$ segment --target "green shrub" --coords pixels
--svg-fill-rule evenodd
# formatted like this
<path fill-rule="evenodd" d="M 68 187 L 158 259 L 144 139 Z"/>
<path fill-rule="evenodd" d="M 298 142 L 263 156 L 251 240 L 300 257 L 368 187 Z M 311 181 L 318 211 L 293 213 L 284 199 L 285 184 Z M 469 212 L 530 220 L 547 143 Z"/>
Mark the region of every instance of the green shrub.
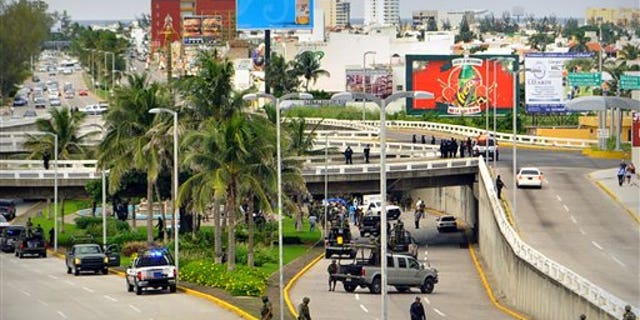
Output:
<path fill-rule="evenodd" d="M 237 265 L 234 271 L 228 271 L 226 265 L 222 264 L 216 264 L 209 260 L 203 261 L 194 261 L 182 266 L 180 272 L 180 276 L 183 280 L 201 285 L 214 287 L 222 289 L 235 296 L 260 296 L 264 294 L 267 284 L 268 275 L 255 268 L 250 268 L 246 266 Z"/>
<path fill-rule="evenodd" d="M 130 241 L 132 242 L 128 242 L 122 246 L 121 254 L 124 256 L 130 257 L 135 253 L 148 249 L 151 247 L 148 242 L 144 241 Z"/>
<path fill-rule="evenodd" d="M 127 232 L 123 232 L 119 233 L 114 236 L 109 238 L 108 241 L 111 244 L 116 244 L 122 247 L 124 247 L 125 243 L 133 241 L 145 241 L 146 239 L 146 234 L 141 233 L 133 231 L 129 231 Z"/>
<path fill-rule="evenodd" d="M 99 224 L 100 226 L 102 223 L 102 217 L 82 216 L 74 219 L 77 228 L 80 229 L 86 229 L 91 225 Z"/>

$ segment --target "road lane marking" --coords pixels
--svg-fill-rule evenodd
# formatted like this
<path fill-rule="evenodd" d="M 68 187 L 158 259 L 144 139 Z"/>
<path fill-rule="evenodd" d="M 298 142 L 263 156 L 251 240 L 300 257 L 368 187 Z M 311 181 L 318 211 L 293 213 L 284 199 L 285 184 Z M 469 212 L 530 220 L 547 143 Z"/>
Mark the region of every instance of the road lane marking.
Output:
<path fill-rule="evenodd" d="M 95 292 L 91 289 L 87 287 L 82 287 L 82 289 L 90 293 L 94 293 Z"/>
<path fill-rule="evenodd" d="M 40 299 L 37 299 L 37 301 L 41 304 L 45 306 L 49 306 L 47 305 L 49 304 Z"/>
<path fill-rule="evenodd" d="M 424 295 L 423 300 L 428 304 L 430 304 L 430 300 L 425 296 Z"/>
<path fill-rule="evenodd" d="M 442 317 L 443 317 L 447 316 L 442 312 L 436 308 L 432 309 L 439 315 Z"/>
<path fill-rule="evenodd" d="M 616 257 L 612 255 L 612 259 L 616 262 L 623 267 L 626 267 L 626 265 Z"/>
<path fill-rule="evenodd" d="M 577 224 L 577 222 L 576 218 L 572 215 L 571 214 L 570 218 L 574 224 Z"/>
<path fill-rule="evenodd" d="M 360 307 L 363 311 L 368 313 L 368 310 L 364 305 L 360 304 Z"/>
<path fill-rule="evenodd" d="M 567 213 L 568 212 L 570 211 L 568 207 L 568 206 L 563 204 L 563 207 Z"/>
<path fill-rule="evenodd" d="M 562 201 L 561 197 L 558 195 L 556 195 L 558 201 Z"/>
<path fill-rule="evenodd" d="M 358 293 L 355 294 L 355 299 L 358 300 L 360 300 L 360 297 Z"/>
<path fill-rule="evenodd" d="M 68 280 L 64 282 L 66 282 L 66 283 L 72 286 L 74 286 L 76 285 L 72 282 Z"/>
<path fill-rule="evenodd" d="M 130 308 L 139 313 L 141 313 L 141 310 L 136 307 L 132 305 L 129 305 Z"/>
<path fill-rule="evenodd" d="M 579 228 L 580 233 L 583 233 L 581 234 L 586 235 L 586 232 L 581 228 Z"/>
<path fill-rule="evenodd" d="M 596 247 L 601 250 L 603 250 L 603 247 L 598 244 L 597 242 L 593 241 L 592 240 L 592 244 Z"/>
<path fill-rule="evenodd" d="M 53 279 L 57 279 L 55 280 L 59 279 L 57 276 L 53 275 L 49 275 L 47 276 Z"/>
<path fill-rule="evenodd" d="M 67 319 L 67 317 L 63 312 L 58 310 L 57 312 L 62 318 Z"/>
<path fill-rule="evenodd" d="M 117 302 L 118 300 L 108 295 L 103 295 L 103 297 L 114 302 Z"/>
<path fill-rule="evenodd" d="M 28 292 L 23 290 L 21 290 L 22 293 L 27 296 L 31 296 L 32 295 Z"/>

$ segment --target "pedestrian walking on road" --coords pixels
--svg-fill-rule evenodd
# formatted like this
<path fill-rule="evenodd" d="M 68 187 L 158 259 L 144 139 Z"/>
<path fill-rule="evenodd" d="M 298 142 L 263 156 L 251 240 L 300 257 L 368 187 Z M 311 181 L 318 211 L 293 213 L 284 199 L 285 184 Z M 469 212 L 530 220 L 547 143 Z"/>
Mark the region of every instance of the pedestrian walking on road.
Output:
<path fill-rule="evenodd" d="M 499 175 L 498 174 L 496 181 L 496 185 L 497 195 L 500 200 L 501 198 L 501 192 L 502 190 L 505 186 L 504 182 L 501 180 L 501 176 Z"/>
<path fill-rule="evenodd" d="M 370 144 L 366 144 L 365 148 L 364 149 L 364 153 L 365 163 L 369 163 L 370 151 Z"/>
<path fill-rule="evenodd" d="M 337 280 L 335 276 L 338 272 L 338 266 L 335 259 L 332 259 L 332 263 L 328 266 L 327 271 L 329 275 L 329 291 L 335 291 L 335 285 L 336 287 Z"/>
<path fill-rule="evenodd" d="M 420 297 L 416 297 L 415 301 L 411 304 L 410 309 L 410 316 L 411 320 L 426 320 L 426 316 L 425 312 L 424 307 L 420 300 Z"/>
<path fill-rule="evenodd" d="M 273 317 L 273 309 L 272 304 L 267 296 L 262 296 L 263 305 L 261 309 L 261 320 L 271 320 Z"/>
<path fill-rule="evenodd" d="M 309 305 L 310 300 L 308 297 L 304 297 L 302 302 L 298 307 L 298 315 L 297 320 L 311 320 Z"/>
<path fill-rule="evenodd" d="M 626 305 L 625 308 L 625 312 L 623 315 L 623 316 L 622 320 L 636 320 L 637 318 L 635 314 L 631 309 L 632 309 L 630 305 Z"/>
<path fill-rule="evenodd" d="M 633 164 L 632 163 L 628 163 L 625 170 L 625 176 L 627 184 L 627 185 L 631 185 L 631 182 L 632 178 L 635 174 L 635 168 Z"/>
<path fill-rule="evenodd" d="M 421 210 L 416 210 L 414 214 L 415 222 L 415 228 L 418 229 L 419 229 L 419 224 L 420 220 L 423 216 L 423 211 Z"/>
<path fill-rule="evenodd" d="M 617 175 L 619 186 L 622 186 L 624 182 L 624 178 L 626 171 L 626 166 L 624 167 L 620 166 L 617 172 Z"/>

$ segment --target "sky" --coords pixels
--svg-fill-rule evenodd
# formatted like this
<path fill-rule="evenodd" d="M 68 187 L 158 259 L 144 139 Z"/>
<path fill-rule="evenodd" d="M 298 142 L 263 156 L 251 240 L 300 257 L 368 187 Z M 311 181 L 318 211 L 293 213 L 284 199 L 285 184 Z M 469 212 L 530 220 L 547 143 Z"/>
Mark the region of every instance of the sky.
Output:
<path fill-rule="evenodd" d="M 456 11 L 468 9 L 486 9 L 499 15 L 505 11 L 510 11 L 517 6 L 523 7 L 526 14 L 532 14 L 539 17 L 554 14 L 558 17 L 569 17 L 584 18 L 586 7 L 625 7 L 640 8 L 640 0 L 521 0 L 477 0 L 473 1 L 431 0 L 400 0 L 401 18 L 409 18 L 414 10 L 432 9 L 450 11 Z M 49 5 L 51 11 L 60 11 L 67 10 L 73 20 L 112 20 L 133 19 L 141 14 L 150 12 L 150 0 L 45 0 Z M 364 0 L 349 0 L 352 4 L 352 18 L 361 18 L 363 14 L 363 6 Z"/>

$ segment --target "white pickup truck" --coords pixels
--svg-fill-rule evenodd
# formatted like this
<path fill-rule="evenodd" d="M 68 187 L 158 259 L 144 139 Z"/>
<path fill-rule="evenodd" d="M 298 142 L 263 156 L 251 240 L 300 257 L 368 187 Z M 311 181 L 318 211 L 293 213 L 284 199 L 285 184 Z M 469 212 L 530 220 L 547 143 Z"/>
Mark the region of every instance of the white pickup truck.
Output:
<path fill-rule="evenodd" d="M 363 195 L 363 203 L 359 207 L 365 214 L 371 210 L 371 213 L 375 215 L 379 215 L 381 211 L 381 201 L 380 197 L 377 193 L 376 195 Z M 387 219 L 392 220 L 398 219 L 401 214 L 400 206 L 392 205 L 386 204 Z"/>
<path fill-rule="evenodd" d="M 126 269 L 126 284 L 129 292 L 135 291 L 137 295 L 141 295 L 144 288 L 152 288 L 166 290 L 168 288 L 171 293 L 176 292 L 176 284 L 177 272 L 172 258 L 166 249 L 150 249 L 137 256 L 132 263 L 132 265 Z"/>

